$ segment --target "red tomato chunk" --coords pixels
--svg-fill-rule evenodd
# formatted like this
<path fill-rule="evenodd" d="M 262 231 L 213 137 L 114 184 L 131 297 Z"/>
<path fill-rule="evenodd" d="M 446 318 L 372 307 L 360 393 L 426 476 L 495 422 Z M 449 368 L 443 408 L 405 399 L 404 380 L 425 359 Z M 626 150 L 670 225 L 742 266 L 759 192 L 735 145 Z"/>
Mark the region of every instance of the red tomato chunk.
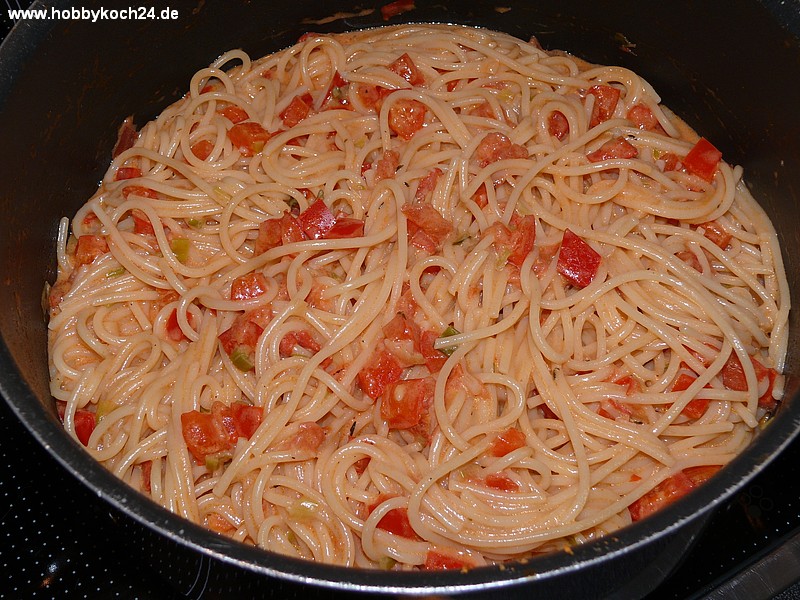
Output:
<path fill-rule="evenodd" d="M 376 527 L 399 536 L 414 540 L 421 539 L 414 530 L 410 523 L 408 516 L 408 512 L 406 508 L 396 508 L 388 511 L 380 520 Z M 393 497 L 382 493 L 377 499 L 368 506 L 368 511 L 370 514 L 382 503 Z"/>
<path fill-rule="evenodd" d="M 262 151 L 267 141 L 271 138 L 271 134 L 264 129 L 259 123 L 247 121 L 235 124 L 227 133 L 228 137 L 235 148 L 239 151 L 242 156 L 250 157 Z"/>
<path fill-rule="evenodd" d="M 616 108 L 620 95 L 620 90 L 611 86 L 603 85 L 596 85 L 588 90 L 588 94 L 595 96 L 595 100 L 589 126 L 593 127 L 611 118 Z"/>
<path fill-rule="evenodd" d="M 414 0 L 396 0 L 381 7 L 381 14 L 384 21 L 388 20 L 393 17 L 411 10 L 415 8 Z"/>
<path fill-rule="evenodd" d="M 408 54 L 404 53 L 389 66 L 390 70 L 399 75 L 413 86 L 419 85 L 425 82 L 424 77 Z"/>
<path fill-rule="evenodd" d="M 311 111 L 313 100 L 310 94 L 306 93 L 301 96 L 295 96 L 290 103 L 279 115 L 284 125 L 288 128 L 294 127 L 307 117 Z"/>
<path fill-rule="evenodd" d="M 76 410 L 74 417 L 74 423 L 76 436 L 82 445 L 87 446 L 91 435 L 96 427 L 96 414 L 90 411 L 83 409 Z"/>
<path fill-rule="evenodd" d="M 632 521 L 638 521 L 671 504 L 685 495 L 715 474 L 721 468 L 717 466 L 703 466 L 686 469 L 671 476 L 660 483 L 652 490 L 631 504 L 629 508 Z"/>
<path fill-rule="evenodd" d="M 83 235 L 78 238 L 75 252 L 76 266 L 90 264 L 98 257 L 108 252 L 109 248 L 105 237 L 96 235 Z"/>
<path fill-rule="evenodd" d="M 565 115 L 559 111 L 553 111 L 548 118 L 548 131 L 550 135 L 561 141 L 561 140 L 565 139 L 569 132 L 569 124 Z"/>
<path fill-rule="evenodd" d="M 360 387 L 368 396 L 374 400 L 378 399 L 384 392 L 388 385 L 399 380 L 402 373 L 402 367 L 393 355 L 384 349 L 383 351 L 373 355 L 369 363 L 359 372 L 357 377 Z"/>
<path fill-rule="evenodd" d="M 587 154 L 587 159 L 591 162 L 597 162 L 614 159 L 629 159 L 638 157 L 638 149 L 622 137 L 617 137 L 606 142 L 598 149 Z"/>
<path fill-rule="evenodd" d="M 700 138 L 695 145 L 689 152 L 682 162 L 687 171 L 709 182 L 712 182 L 723 154 L 718 149 L 705 138 Z"/>
<path fill-rule="evenodd" d="M 388 385 L 382 397 L 380 410 L 382 418 L 386 421 L 391 429 L 409 429 L 419 424 L 424 414 L 432 404 L 435 385 L 435 380 L 431 378 L 423 378 L 395 382 Z"/>
<path fill-rule="evenodd" d="M 515 428 L 509 428 L 498 434 L 489 447 L 489 455 L 496 457 L 501 457 L 526 445 L 526 438 L 523 432 Z"/>
<path fill-rule="evenodd" d="M 463 558 L 439 552 L 435 550 L 429 550 L 426 555 L 426 559 L 424 565 L 424 570 L 461 570 L 468 569 L 475 566 L 470 562 Z"/>
<path fill-rule="evenodd" d="M 266 277 L 260 272 L 253 272 L 236 278 L 233 282 L 231 288 L 231 300 L 241 301 L 255 298 L 267 292 L 269 286 Z"/>
<path fill-rule="evenodd" d="M 213 403 L 211 413 L 203 413 L 194 410 L 181 414 L 182 433 L 188 450 L 201 465 L 207 456 L 232 448 L 239 437 L 250 438 L 255 432 L 263 417 L 263 409 L 238 402 L 233 403 L 229 408 L 221 402 L 217 401 Z"/>
<path fill-rule="evenodd" d="M 402 98 L 393 103 L 389 110 L 388 120 L 390 129 L 400 137 L 405 140 L 410 140 L 417 132 L 421 130 L 424 124 L 427 108 L 425 104 L 413 99 Z"/>
<path fill-rule="evenodd" d="M 557 261 L 557 271 L 575 286 L 582 288 L 590 284 L 596 275 L 601 261 L 601 256 L 582 239 L 567 228 L 564 233 Z"/>
<path fill-rule="evenodd" d="M 484 167 L 499 160 L 525 158 L 529 156 L 528 150 L 523 146 L 512 143 L 506 135 L 498 132 L 489 132 L 481 141 L 476 149 L 475 155 L 480 166 Z"/>

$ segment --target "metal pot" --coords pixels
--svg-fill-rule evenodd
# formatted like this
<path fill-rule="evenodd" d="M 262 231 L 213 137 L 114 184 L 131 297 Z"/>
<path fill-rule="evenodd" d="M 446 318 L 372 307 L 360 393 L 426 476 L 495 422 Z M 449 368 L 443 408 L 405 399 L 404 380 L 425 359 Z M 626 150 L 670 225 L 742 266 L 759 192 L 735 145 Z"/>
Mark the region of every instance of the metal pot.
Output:
<path fill-rule="evenodd" d="M 123 515 L 124 523 L 157 569 L 187 595 L 222 596 L 235 589 L 238 597 L 272 593 L 281 579 L 281 595 L 330 596 L 331 590 L 416 595 L 528 596 L 534 594 L 632 597 L 646 595 L 679 561 L 712 510 L 752 478 L 792 440 L 800 427 L 800 383 L 798 365 L 800 329 L 797 312 L 792 312 L 786 393 L 780 412 L 751 446 L 707 485 L 659 513 L 600 541 L 523 563 L 477 569 L 467 573 L 402 573 L 355 570 L 309 563 L 241 545 L 175 517 L 122 484 L 69 439 L 59 424 L 48 386 L 45 321 L 41 305 L 43 284 L 54 279 L 56 225 L 60 216 L 72 214 L 91 195 L 108 164 L 119 122 L 131 113 L 140 126 L 181 95 L 191 74 L 227 49 L 240 47 L 257 57 L 289 45 L 307 30 L 326 32 L 384 25 L 379 1 L 298 3 L 233 0 L 178 8 L 177 19 L 81 20 L 52 19 L 19 23 L 0 49 L 0 129 L 3 176 L 0 180 L 0 260 L 2 265 L 0 343 L 0 392 L 20 421 L 63 467 Z M 664 103 L 716 144 L 729 162 L 744 165 L 747 182 L 776 225 L 792 290 L 798 289 L 800 259 L 794 251 L 800 241 L 800 212 L 796 207 L 800 185 L 800 89 L 795 83 L 800 63 L 800 8 L 779 2 L 727 1 L 657 3 L 645 6 L 630 0 L 610 4 L 587 1 L 545 2 L 508 1 L 500 7 L 487 0 L 463 3 L 416 0 L 416 7 L 389 22 L 427 21 L 460 23 L 504 31 L 525 39 L 535 35 L 545 48 L 565 49 L 592 62 L 623 65 L 640 73 L 660 92 Z M 51 3 L 63 17 L 68 2 Z M 127 4 L 103 2 L 103 8 L 126 8 Z M 100 9 L 97 3 L 84 3 L 86 9 Z"/>

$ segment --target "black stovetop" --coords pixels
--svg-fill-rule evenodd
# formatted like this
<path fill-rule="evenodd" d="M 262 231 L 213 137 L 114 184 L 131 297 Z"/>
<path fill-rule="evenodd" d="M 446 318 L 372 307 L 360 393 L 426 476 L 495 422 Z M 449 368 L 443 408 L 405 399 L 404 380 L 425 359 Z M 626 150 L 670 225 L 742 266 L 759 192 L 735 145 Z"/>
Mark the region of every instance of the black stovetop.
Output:
<path fill-rule="evenodd" d="M 129 598 L 169 600 L 183 598 L 170 581 L 161 580 L 136 549 L 129 547 L 123 525 L 111 508 L 63 469 L 36 441 L 4 403 L 0 402 L 0 502 L 2 508 L 0 522 L 0 598 Z M 681 565 L 653 593 L 651 598 L 666 599 L 701 598 L 800 599 L 800 535 L 800 443 L 795 443 L 714 515 Z M 280 582 L 276 582 L 275 598 L 280 598 Z"/>

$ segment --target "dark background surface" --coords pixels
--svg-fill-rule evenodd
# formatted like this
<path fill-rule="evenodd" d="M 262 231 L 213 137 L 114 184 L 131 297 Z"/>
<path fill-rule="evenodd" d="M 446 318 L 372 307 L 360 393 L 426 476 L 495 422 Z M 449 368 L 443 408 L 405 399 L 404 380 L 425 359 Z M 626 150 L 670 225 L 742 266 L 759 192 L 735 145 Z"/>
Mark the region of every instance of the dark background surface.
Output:
<path fill-rule="evenodd" d="M 123 519 L 69 474 L 46 453 L 2 401 L 0 404 L 0 598 L 139 598 L 144 599 L 201 598 L 200 586 L 179 587 L 154 572 L 140 550 L 127 541 Z M 796 442 L 750 484 L 715 512 L 692 551 L 685 556 L 681 566 L 658 587 L 652 598 L 777 598 L 781 600 L 800 599 L 800 532 L 800 443 Z M 780 2 L 774 8 L 784 22 L 798 26 L 800 11 L 796 2 Z M 8 2 L 16 9 L 16 0 L 6 0 L 6 6 L 1 5 L 0 37 L 4 37 L 12 26 L 7 14 Z M 276 582 L 272 598 L 288 597 L 284 589 Z"/>

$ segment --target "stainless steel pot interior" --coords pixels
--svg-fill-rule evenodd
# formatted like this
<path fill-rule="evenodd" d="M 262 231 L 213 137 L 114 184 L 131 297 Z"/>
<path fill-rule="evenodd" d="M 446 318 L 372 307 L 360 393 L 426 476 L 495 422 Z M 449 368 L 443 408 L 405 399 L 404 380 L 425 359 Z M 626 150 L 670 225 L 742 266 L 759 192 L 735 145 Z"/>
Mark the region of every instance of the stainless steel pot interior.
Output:
<path fill-rule="evenodd" d="M 598 584 L 598 573 L 624 571 L 654 543 L 663 542 L 731 495 L 792 440 L 800 425 L 797 367 L 800 326 L 796 312 L 791 315 L 787 389 L 783 409 L 761 437 L 707 486 L 659 514 L 596 543 L 509 567 L 478 569 L 466 574 L 368 572 L 306 563 L 237 544 L 174 517 L 128 489 L 88 457 L 60 430 L 48 388 L 45 323 L 40 303 L 43 282 L 54 278 L 54 238 L 58 217 L 72 214 L 89 197 L 107 166 L 119 121 L 131 113 L 140 126 L 183 93 L 191 75 L 226 49 L 241 47 L 256 57 L 287 46 L 305 31 L 337 31 L 383 25 L 378 2 L 256 3 L 238 0 L 179 7 L 179 19 L 114 21 L 51 20 L 20 23 L 0 49 L 0 127 L 3 176 L 0 180 L 0 258 L 2 262 L 1 305 L 0 391 L 22 422 L 65 468 L 118 509 L 164 539 L 247 571 L 350 590 L 425 593 L 498 590 L 523 583 L 535 586 L 581 576 Z M 510 1 L 499 4 L 486 0 L 464 3 L 417 0 L 414 9 L 390 21 L 453 22 L 502 30 L 526 39 L 534 34 L 546 48 L 566 49 L 593 62 L 621 64 L 643 74 L 663 96 L 663 102 L 721 148 L 727 161 L 744 165 L 747 181 L 777 226 L 792 290 L 798 289 L 800 214 L 796 207 L 800 185 L 800 91 L 795 83 L 800 60 L 798 15 L 782 3 L 733 1 L 659 3 L 647 6 L 628 0 L 608 4 L 589 1 L 543 2 Z M 67 2 L 55 2 L 55 8 L 69 8 Z"/>

